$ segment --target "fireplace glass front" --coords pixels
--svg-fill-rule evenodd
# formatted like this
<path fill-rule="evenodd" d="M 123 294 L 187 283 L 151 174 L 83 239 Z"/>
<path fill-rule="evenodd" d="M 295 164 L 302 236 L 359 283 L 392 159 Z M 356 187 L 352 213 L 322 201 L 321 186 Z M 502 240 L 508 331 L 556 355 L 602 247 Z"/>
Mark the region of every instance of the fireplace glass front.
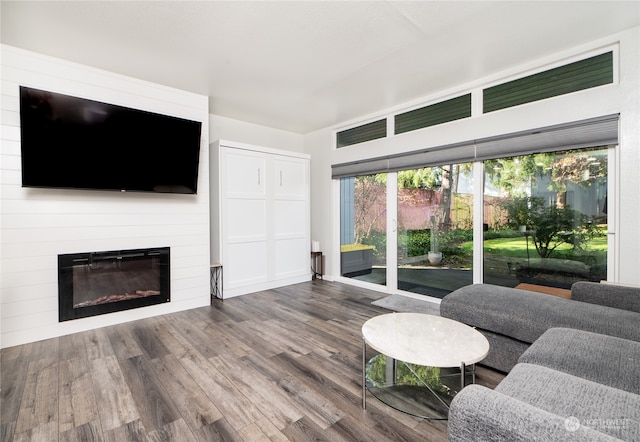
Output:
<path fill-rule="evenodd" d="M 58 255 L 59 315 L 59 322 L 168 302 L 170 302 L 170 247 L 160 248 L 81 253 Z"/>

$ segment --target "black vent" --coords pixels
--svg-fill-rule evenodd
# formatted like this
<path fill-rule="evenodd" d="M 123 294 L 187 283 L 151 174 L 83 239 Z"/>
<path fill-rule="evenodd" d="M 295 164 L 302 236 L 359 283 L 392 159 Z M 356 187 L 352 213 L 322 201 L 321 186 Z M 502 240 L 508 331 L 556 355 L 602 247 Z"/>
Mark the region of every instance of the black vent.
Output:
<path fill-rule="evenodd" d="M 486 113 L 506 108 L 578 91 L 612 83 L 613 79 L 613 53 L 610 52 L 546 71 L 483 90 L 483 112 Z"/>
<path fill-rule="evenodd" d="M 342 131 L 337 133 L 337 147 L 339 148 L 351 145 L 386 137 L 387 136 L 386 119 L 376 121 L 366 124 Z"/>
<path fill-rule="evenodd" d="M 471 93 L 466 95 L 403 113 L 395 116 L 395 134 L 398 134 L 440 124 L 460 119 L 471 117 Z"/>

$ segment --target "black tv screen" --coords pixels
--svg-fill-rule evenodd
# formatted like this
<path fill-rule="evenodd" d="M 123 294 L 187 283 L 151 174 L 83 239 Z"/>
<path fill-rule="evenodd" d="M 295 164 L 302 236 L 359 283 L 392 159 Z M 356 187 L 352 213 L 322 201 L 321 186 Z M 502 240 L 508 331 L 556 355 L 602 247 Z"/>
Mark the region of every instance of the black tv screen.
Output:
<path fill-rule="evenodd" d="M 22 187 L 89 189 L 192 194 L 197 193 L 197 184 L 202 122 L 184 119 L 21 86 L 20 97 Z"/>

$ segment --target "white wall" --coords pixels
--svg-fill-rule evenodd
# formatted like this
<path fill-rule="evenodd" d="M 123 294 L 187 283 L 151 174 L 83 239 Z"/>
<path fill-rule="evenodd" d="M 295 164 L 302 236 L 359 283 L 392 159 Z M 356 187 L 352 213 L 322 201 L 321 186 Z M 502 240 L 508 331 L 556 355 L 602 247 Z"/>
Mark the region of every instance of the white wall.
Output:
<path fill-rule="evenodd" d="M 474 117 L 335 150 L 335 131 L 361 123 L 352 122 L 338 128 L 328 128 L 305 135 L 304 143 L 306 152 L 312 155 L 311 185 L 312 203 L 312 238 L 320 241 L 327 260 L 328 279 L 339 276 L 339 254 L 337 185 L 331 179 L 331 164 L 335 164 L 448 144 L 616 113 L 620 113 L 620 135 L 617 164 L 614 179 L 618 186 L 616 203 L 618 217 L 610 216 L 610 231 L 615 232 L 613 253 L 614 263 L 614 281 L 640 284 L 640 157 L 640 27 L 557 54 L 551 54 L 545 59 L 533 60 L 525 66 L 519 66 L 490 78 L 486 78 L 407 104 L 407 108 L 439 101 L 457 94 L 469 92 L 476 94 L 485 86 L 545 69 L 607 46 L 618 47 L 618 81 L 614 84 L 536 102 Z M 396 108 L 380 114 L 371 115 L 369 119 L 391 115 L 405 109 Z"/>
<path fill-rule="evenodd" d="M 210 125 L 210 141 L 224 140 L 276 149 L 286 150 L 303 153 L 303 135 L 287 131 L 277 129 L 211 114 L 209 119 Z"/>
<path fill-rule="evenodd" d="M 6 347 L 141 318 L 209 304 L 209 183 L 208 156 L 209 132 L 208 97 L 197 95 L 2 45 L 2 81 L 0 169 L 1 173 L 0 190 L 0 318 L 1 346 Z M 27 86 L 195 120 L 203 122 L 198 189 L 198 195 L 180 195 L 21 188 L 19 109 L 19 85 Z M 57 255 L 66 253 L 156 247 L 169 246 L 171 250 L 171 303 L 59 323 L 57 297 Z"/>

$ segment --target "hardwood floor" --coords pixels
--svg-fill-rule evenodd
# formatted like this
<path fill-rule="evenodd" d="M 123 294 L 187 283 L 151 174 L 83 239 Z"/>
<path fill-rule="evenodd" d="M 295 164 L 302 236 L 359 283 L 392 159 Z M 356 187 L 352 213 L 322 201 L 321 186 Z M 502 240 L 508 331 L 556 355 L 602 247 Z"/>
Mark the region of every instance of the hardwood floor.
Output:
<path fill-rule="evenodd" d="M 317 280 L 310 282 L 219 301 L 209 306 L 4 349 L 1 353 L 1 441 L 287 441 L 323 440 L 332 441 L 388 441 L 446 440 L 447 421 L 420 420 L 393 410 L 369 395 L 366 411 L 361 409 L 361 326 L 369 318 L 389 311 L 370 304 L 384 294 L 336 283 Z M 477 382 L 493 387 L 504 375 L 478 366 Z"/>

